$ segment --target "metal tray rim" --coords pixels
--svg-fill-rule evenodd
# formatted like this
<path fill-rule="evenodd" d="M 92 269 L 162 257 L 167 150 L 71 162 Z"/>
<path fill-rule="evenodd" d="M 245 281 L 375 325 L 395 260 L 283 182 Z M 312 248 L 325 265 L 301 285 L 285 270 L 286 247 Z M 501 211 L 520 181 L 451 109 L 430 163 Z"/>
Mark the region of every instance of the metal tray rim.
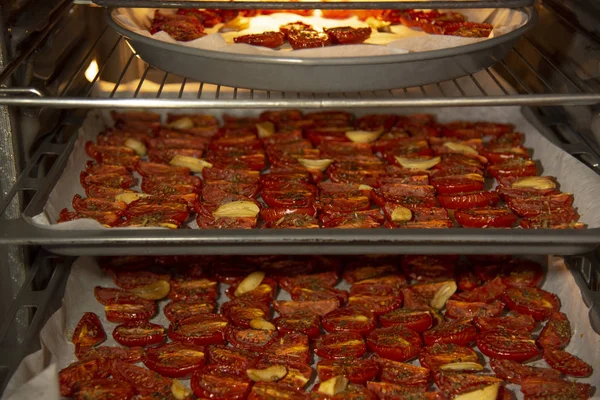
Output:
<path fill-rule="evenodd" d="M 430 60 L 467 54 L 473 52 L 489 49 L 518 38 L 535 25 L 538 19 L 538 13 L 534 7 L 525 7 L 520 9 L 528 16 L 527 22 L 517 29 L 504 35 L 476 43 L 445 49 L 422 52 L 393 55 L 362 57 L 310 58 L 301 58 L 261 55 L 235 54 L 209 50 L 198 49 L 176 44 L 164 42 L 143 36 L 127 29 L 113 19 L 114 8 L 108 8 L 105 15 L 108 25 L 121 35 L 133 41 L 156 47 L 157 49 L 194 56 L 212 58 L 220 60 L 282 65 L 309 66 L 364 65 L 397 63 Z"/>

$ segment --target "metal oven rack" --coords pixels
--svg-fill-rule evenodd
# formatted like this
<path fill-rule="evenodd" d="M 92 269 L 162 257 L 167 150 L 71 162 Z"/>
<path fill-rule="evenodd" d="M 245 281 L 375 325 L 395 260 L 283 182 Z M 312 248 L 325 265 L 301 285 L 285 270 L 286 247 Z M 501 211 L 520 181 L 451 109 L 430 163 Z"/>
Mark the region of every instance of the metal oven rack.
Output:
<path fill-rule="evenodd" d="M 84 8 L 83 13 L 95 23 L 78 60 L 65 67 L 63 72 L 44 81 L 30 80 L 34 85 L 0 89 L 0 104 L 47 109 L 79 109 L 62 114 L 59 124 L 37 140 L 38 147 L 14 185 L 0 203 L 1 213 L 19 199 L 25 218 L 39 213 L 62 170 L 75 140 L 78 125 L 87 108 L 231 109 L 290 108 L 380 108 L 513 105 L 529 106 L 526 112 L 542 117 L 544 128 L 553 141 L 597 169 L 600 164 L 598 146 L 592 138 L 568 128 L 570 116 L 562 107 L 588 106 L 600 103 L 600 81 L 583 75 L 577 59 L 556 59 L 557 55 L 549 55 L 535 31 L 524 37 L 506 58 L 490 68 L 461 78 L 429 85 L 377 92 L 316 94 L 262 91 L 211 85 L 176 76 L 152 67 L 137 57 L 123 38 L 97 21 L 103 21 L 102 8 Z M 52 251 L 71 255 L 112 253 L 116 254 L 211 253 L 297 253 L 318 251 L 325 253 L 361 253 L 366 248 L 383 252 L 417 252 L 431 251 L 433 240 L 437 252 L 459 251 L 476 252 L 546 253 L 551 245 L 555 251 L 570 255 L 589 250 L 590 244 L 584 245 L 566 231 L 556 233 L 550 243 L 532 231 L 494 232 L 489 240 L 483 242 L 477 230 L 463 234 L 457 239 L 449 239 L 441 232 L 430 231 L 417 234 L 400 230 L 379 232 L 341 232 L 334 236 L 325 231 L 305 233 L 296 231 L 292 237 L 267 230 L 235 233 L 194 230 L 170 232 L 159 230 L 134 231 L 114 229 L 88 233 L 48 230 L 36 227 L 22 218 L 9 218 L 0 225 L 0 244 L 42 244 Z M 5 71 L 19 71 L 19 67 L 9 65 Z M 81 5 L 67 12 L 81 12 Z M 519 236 L 519 243 L 514 243 L 515 234 Z"/>

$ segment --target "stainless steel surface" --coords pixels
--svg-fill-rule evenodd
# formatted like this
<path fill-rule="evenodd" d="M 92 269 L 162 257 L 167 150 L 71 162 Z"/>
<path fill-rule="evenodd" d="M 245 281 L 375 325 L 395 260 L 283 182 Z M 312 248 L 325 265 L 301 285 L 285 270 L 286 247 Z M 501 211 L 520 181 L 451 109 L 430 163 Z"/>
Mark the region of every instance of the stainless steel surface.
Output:
<path fill-rule="evenodd" d="M 9 379 L 24 357 L 40 348 L 39 333 L 42 327 L 51 315 L 60 307 L 67 279 L 73 259 L 65 258 L 51 255 L 44 251 L 40 251 L 28 271 L 27 276 L 20 288 L 15 299 L 11 302 L 9 312 L 0 325 L 0 384 L 0 394 L 3 391 Z M 19 319 L 25 319 L 27 323 L 23 336 L 12 335 L 14 326 Z"/>
<path fill-rule="evenodd" d="M 567 265 L 572 273 L 575 280 L 581 290 L 581 294 L 584 302 L 589 309 L 588 315 L 593 329 L 600 335 L 600 262 L 596 254 L 591 253 L 584 256 L 578 256 L 566 258 Z"/>
<path fill-rule="evenodd" d="M 405 9 L 422 8 L 422 1 L 350 1 L 346 2 L 334 1 L 323 2 L 312 0 L 300 2 L 278 1 L 263 1 L 259 2 L 247 1 L 199 1 L 191 0 L 187 1 L 177 0 L 95 0 L 87 1 L 78 1 L 79 4 L 95 4 L 106 7 L 167 8 L 246 9 L 372 9 Z M 427 4 L 428 8 L 442 9 L 455 8 L 481 8 L 520 7 L 532 5 L 535 0 L 486 0 L 474 1 L 470 0 L 460 1 L 431 0 Z"/>

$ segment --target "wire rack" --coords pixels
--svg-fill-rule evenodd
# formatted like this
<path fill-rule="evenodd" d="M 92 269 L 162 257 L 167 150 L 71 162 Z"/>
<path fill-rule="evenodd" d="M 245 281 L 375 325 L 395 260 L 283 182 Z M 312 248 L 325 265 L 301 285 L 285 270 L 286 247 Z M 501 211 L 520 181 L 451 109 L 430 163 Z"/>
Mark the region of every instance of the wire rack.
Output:
<path fill-rule="evenodd" d="M 582 77 L 574 60 L 563 60 L 559 64 L 544 52 L 532 37 L 526 35 L 507 56 L 492 67 L 460 78 L 428 85 L 373 92 L 327 93 L 306 93 L 263 91 L 209 84 L 180 77 L 160 70 L 144 62 L 127 44 L 126 40 L 105 26 L 94 40 L 89 40 L 89 48 L 76 66 L 71 66 L 72 73 L 58 91 L 49 92 L 43 87 L 16 87 L 0 89 L 0 104 L 34 107 L 46 106 L 61 108 L 165 108 L 170 109 L 193 108 L 245 109 L 276 108 L 341 108 L 476 106 L 499 105 L 592 105 L 600 102 L 600 83 L 597 78 Z M 109 49 L 100 54 L 100 49 Z M 8 77 L 2 75 L 0 81 Z"/>

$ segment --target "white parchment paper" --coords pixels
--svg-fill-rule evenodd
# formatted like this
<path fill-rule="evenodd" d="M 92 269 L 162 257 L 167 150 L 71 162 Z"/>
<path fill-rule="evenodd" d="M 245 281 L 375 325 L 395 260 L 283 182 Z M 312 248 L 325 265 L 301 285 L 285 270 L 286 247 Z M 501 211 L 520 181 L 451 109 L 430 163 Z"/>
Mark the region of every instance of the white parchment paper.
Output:
<path fill-rule="evenodd" d="M 82 257 L 74 262 L 66 287 L 62 307 L 52 316 L 41 330 L 40 337 L 42 349 L 26 358 L 11 379 L 3 395 L 3 399 L 10 400 L 43 398 L 49 400 L 60 400 L 58 387 L 57 372 L 75 360 L 74 347 L 70 341 L 74 329 L 83 314 L 90 311 L 95 312 L 99 317 L 107 333 L 106 345 L 117 345 L 111 334 L 117 324 L 106 321 L 103 306 L 96 301 L 93 292 L 95 286 L 115 287 L 113 280 L 102 272 L 94 258 Z M 588 318 L 588 309 L 581 298 L 580 291 L 571 274 L 560 257 L 548 257 L 532 258 L 548 266 L 548 270 L 542 288 L 559 296 L 562 305 L 561 311 L 567 314 L 571 322 L 573 336 L 566 350 L 576 355 L 594 367 L 594 372 L 592 376 L 577 381 L 591 384 L 600 389 L 600 336 L 593 331 Z M 151 321 L 167 327 L 168 321 L 161 310 L 167 302 L 162 300 L 159 304 L 161 311 Z M 224 293 L 228 285 L 220 284 L 219 305 L 227 299 Z M 508 385 L 509 389 L 516 393 L 519 399 L 523 398 L 516 385 Z M 289 300 L 288 293 L 280 289 L 278 299 Z M 532 363 L 538 366 L 548 367 L 544 360 Z M 349 286 L 343 281 L 338 287 L 347 290 Z M 600 399 L 598 394 L 594 399 Z"/>
<path fill-rule="evenodd" d="M 556 177 L 562 191 L 574 194 L 574 204 L 581 215 L 581 221 L 587 224 L 589 228 L 600 228 L 600 189 L 600 176 L 573 157 L 556 146 L 543 136 L 522 114 L 519 107 L 510 107 L 485 107 L 394 110 L 390 109 L 358 110 L 353 112 L 358 116 L 370 113 L 383 113 L 387 112 L 406 113 L 422 112 L 435 114 L 440 122 L 448 122 L 458 120 L 502 122 L 511 123 L 516 126 L 516 130 L 525 133 L 525 146 L 533 150 L 533 158 L 541 162 L 542 174 Z M 60 210 L 66 207 L 70 209 L 73 196 L 79 194 L 86 197 L 78 176 L 90 159 L 85 152 L 85 143 L 89 140 L 95 140 L 96 136 L 112 124 L 109 112 L 91 111 L 79 131 L 79 135 L 64 171 L 50 195 L 43 212 L 32 219 L 32 223 L 50 229 L 70 230 L 75 229 L 117 229 L 102 227 L 97 221 L 90 219 L 82 219 L 59 224 L 55 223 L 59 216 Z M 258 115 L 261 111 L 229 110 L 210 110 L 211 114 L 219 118 L 225 113 L 233 115 Z M 198 228 L 194 220 L 187 227 Z M 159 228 L 126 228 L 130 229 L 161 229 Z M 135 174 L 139 185 L 140 176 Z"/>
<path fill-rule="evenodd" d="M 330 28 L 343 26 L 360 27 L 370 26 L 356 17 L 340 20 L 323 18 L 315 16 L 306 17 L 288 13 L 278 13 L 250 18 L 250 25 L 247 29 L 237 32 L 227 32 L 219 33 L 222 23 L 206 30 L 207 36 L 188 42 L 178 42 L 165 32 L 158 32 L 153 35 L 148 31 L 156 9 L 137 9 L 119 8 L 112 11 L 112 18 L 123 27 L 135 33 L 161 41 L 199 49 L 241 54 L 276 56 L 282 53 L 289 56 L 292 50 L 295 58 L 369 57 L 436 50 L 460 46 L 487 40 L 487 38 L 472 38 L 426 34 L 418 28 L 410 28 L 400 25 L 391 26 L 392 33 L 383 33 L 373 30 L 371 36 L 364 44 L 356 45 L 333 46 L 324 48 L 293 50 L 288 43 L 275 50 L 264 47 L 233 43 L 234 38 L 238 36 L 269 31 L 278 31 L 280 26 L 291 22 L 300 21 L 310 24 L 319 31 L 324 27 Z M 468 21 L 489 23 L 495 26 L 489 38 L 501 36 L 518 28 L 527 22 L 527 15 L 521 11 L 509 9 L 471 9 L 469 10 L 444 10 L 462 12 Z M 174 13 L 174 10 L 164 9 L 160 11 L 166 14 Z"/>

